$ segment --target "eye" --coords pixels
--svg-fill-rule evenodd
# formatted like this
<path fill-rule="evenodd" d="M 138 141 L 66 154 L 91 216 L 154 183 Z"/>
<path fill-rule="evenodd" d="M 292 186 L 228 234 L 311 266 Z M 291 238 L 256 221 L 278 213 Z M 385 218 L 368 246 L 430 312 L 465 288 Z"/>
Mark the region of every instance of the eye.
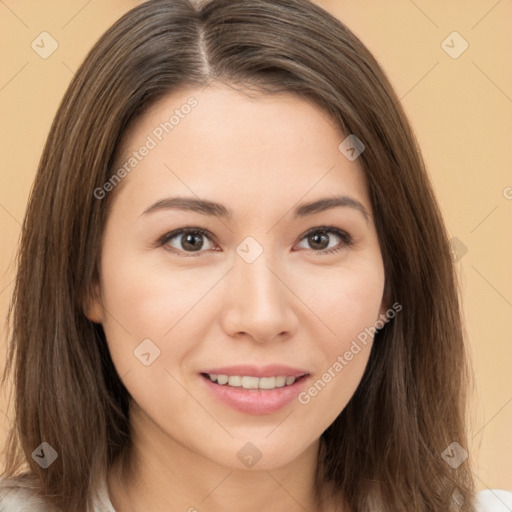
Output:
<path fill-rule="evenodd" d="M 159 245 L 165 246 L 178 253 L 186 253 L 190 256 L 198 256 L 203 252 L 210 250 L 217 250 L 213 241 L 213 236 L 207 231 L 200 228 L 182 228 L 166 234 L 159 241 Z M 299 247 L 310 249 L 319 254 L 333 253 L 343 248 L 353 245 L 353 240 L 349 234 L 344 231 L 334 227 L 326 226 L 321 226 L 310 229 L 302 238 Z M 303 245 L 305 242 L 309 247 Z"/>
<path fill-rule="evenodd" d="M 332 253 L 342 249 L 342 248 L 351 246 L 354 243 L 352 237 L 347 233 L 337 228 L 326 226 L 319 227 L 316 227 L 308 231 L 303 237 L 301 243 L 305 243 L 309 245 L 306 249 L 310 248 L 315 252 L 322 254 Z"/>
<path fill-rule="evenodd" d="M 213 248 L 212 236 L 205 230 L 198 228 L 182 228 L 164 235 L 160 241 L 160 245 L 165 245 L 180 252 L 193 253 L 200 253 Z"/>

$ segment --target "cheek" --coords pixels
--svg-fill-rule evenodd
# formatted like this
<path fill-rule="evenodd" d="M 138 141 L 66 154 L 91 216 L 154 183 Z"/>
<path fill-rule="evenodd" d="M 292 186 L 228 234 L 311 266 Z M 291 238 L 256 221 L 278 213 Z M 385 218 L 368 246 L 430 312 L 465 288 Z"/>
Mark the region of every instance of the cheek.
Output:
<path fill-rule="evenodd" d="M 309 386 L 299 397 L 299 402 L 307 409 L 315 410 L 315 417 L 322 418 L 323 428 L 327 428 L 345 407 L 358 386 L 365 369 L 370 354 L 375 326 L 380 314 L 384 283 L 384 274 L 382 266 L 378 260 L 374 260 L 372 264 L 365 265 L 349 266 L 330 272 L 329 276 L 316 275 L 314 287 L 313 280 L 303 278 L 303 285 L 309 289 L 308 302 L 323 325 L 315 329 L 318 334 L 315 338 L 315 348 L 320 357 L 317 372 Z"/>
<path fill-rule="evenodd" d="M 162 338 L 182 318 L 190 312 L 217 280 L 218 276 L 200 269 L 186 268 L 175 268 L 171 269 L 160 262 L 155 262 L 149 257 L 132 257 L 126 256 L 118 258 L 113 255 L 104 259 L 103 276 L 104 304 L 108 311 L 131 332 L 138 336 Z"/>
<path fill-rule="evenodd" d="M 335 353 L 349 346 L 351 341 L 367 328 L 372 327 L 378 319 L 382 304 L 384 284 L 384 273 L 382 262 L 377 258 L 367 261 L 359 261 L 353 264 L 348 263 L 335 269 L 318 269 L 314 272 L 297 274 L 297 282 L 301 289 L 301 296 L 307 297 L 307 303 L 324 326 L 322 339 L 324 350 Z"/>
<path fill-rule="evenodd" d="M 212 312 L 212 302 L 204 299 L 223 275 L 222 269 L 213 269 L 209 267 L 180 267 L 175 263 L 172 269 L 167 260 L 161 256 L 144 255 L 119 251 L 120 243 L 112 236 L 110 244 L 105 246 L 102 268 L 102 285 L 105 314 L 103 325 L 111 355 L 119 374 L 122 375 L 134 369 L 137 374 L 145 369 L 136 358 L 137 349 L 143 341 L 149 339 L 155 345 L 153 349 L 158 356 L 151 365 L 153 375 L 157 369 L 176 367 L 196 346 L 203 336 L 203 331 L 208 322 L 197 322 L 199 314 L 204 321 Z"/>

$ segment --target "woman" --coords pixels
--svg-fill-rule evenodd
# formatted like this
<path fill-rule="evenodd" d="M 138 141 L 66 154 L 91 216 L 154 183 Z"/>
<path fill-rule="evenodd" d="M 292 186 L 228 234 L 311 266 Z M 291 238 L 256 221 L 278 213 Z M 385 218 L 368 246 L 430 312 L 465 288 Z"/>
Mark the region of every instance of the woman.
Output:
<path fill-rule="evenodd" d="M 415 140 L 394 91 L 371 54 L 343 24 L 307 0 L 214 0 L 206 2 L 150 0 L 126 14 L 98 41 L 75 76 L 58 111 L 44 151 L 25 218 L 12 311 L 12 334 L 7 372 L 14 374 L 17 427 L 10 434 L 4 477 L 14 477 L 26 461 L 30 467 L 24 476 L 4 479 L 1 510 L 86 510 L 127 512 L 145 510 L 475 511 L 474 485 L 467 451 L 465 396 L 469 380 L 455 280 L 447 237 Z"/>

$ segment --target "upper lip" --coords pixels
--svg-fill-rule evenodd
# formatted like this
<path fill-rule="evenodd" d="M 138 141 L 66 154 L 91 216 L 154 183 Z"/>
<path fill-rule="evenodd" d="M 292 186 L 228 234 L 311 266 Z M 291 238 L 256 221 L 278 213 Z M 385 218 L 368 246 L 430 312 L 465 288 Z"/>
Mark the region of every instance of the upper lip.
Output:
<path fill-rule="evenodd" d="M 280 364 L 271 364 L 262 366 L 248 365 L 243 364 L 241 365 L 237 365 L 225 367 L 220 367 L 207 369 L 201 372 L 202 373 L 232 376 L 250 376 L 262 378 L 262 377 L 287 376 L 299 377 L 308 374 L 307 370 Z"/>

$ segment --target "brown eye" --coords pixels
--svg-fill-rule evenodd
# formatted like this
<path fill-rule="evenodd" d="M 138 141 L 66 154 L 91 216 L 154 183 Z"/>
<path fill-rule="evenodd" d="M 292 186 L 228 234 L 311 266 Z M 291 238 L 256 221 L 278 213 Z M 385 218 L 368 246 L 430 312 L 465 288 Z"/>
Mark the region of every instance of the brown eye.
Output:
<path fill-rule="evenodd" d="M 318 227 L 307 232 L 301 240 L 301 244 L 307 244 L 298 246 L 320 253 L 329 253 L 334 252 L 344 247 L 352 245 L 353 241 L 349 234 L 336 228 L 330 227 Z"/>
<path fill-rule="evenodd" d="M 173 232 L 166 235 L 162 241 L 162 245 L 167 245 L 179 251 L 191 253 L 196 252 L 203 252 L 213 248 L 213 243 L 207 233 L 202 230 L 182 229 Z"/>
<path fill-rule="evenodd" d="M 330 238 L 326 232 L 318 232 L 308 236 L 308 242 L 312 249 L 318 249 L 323 250 L 329 247 Z"/>

